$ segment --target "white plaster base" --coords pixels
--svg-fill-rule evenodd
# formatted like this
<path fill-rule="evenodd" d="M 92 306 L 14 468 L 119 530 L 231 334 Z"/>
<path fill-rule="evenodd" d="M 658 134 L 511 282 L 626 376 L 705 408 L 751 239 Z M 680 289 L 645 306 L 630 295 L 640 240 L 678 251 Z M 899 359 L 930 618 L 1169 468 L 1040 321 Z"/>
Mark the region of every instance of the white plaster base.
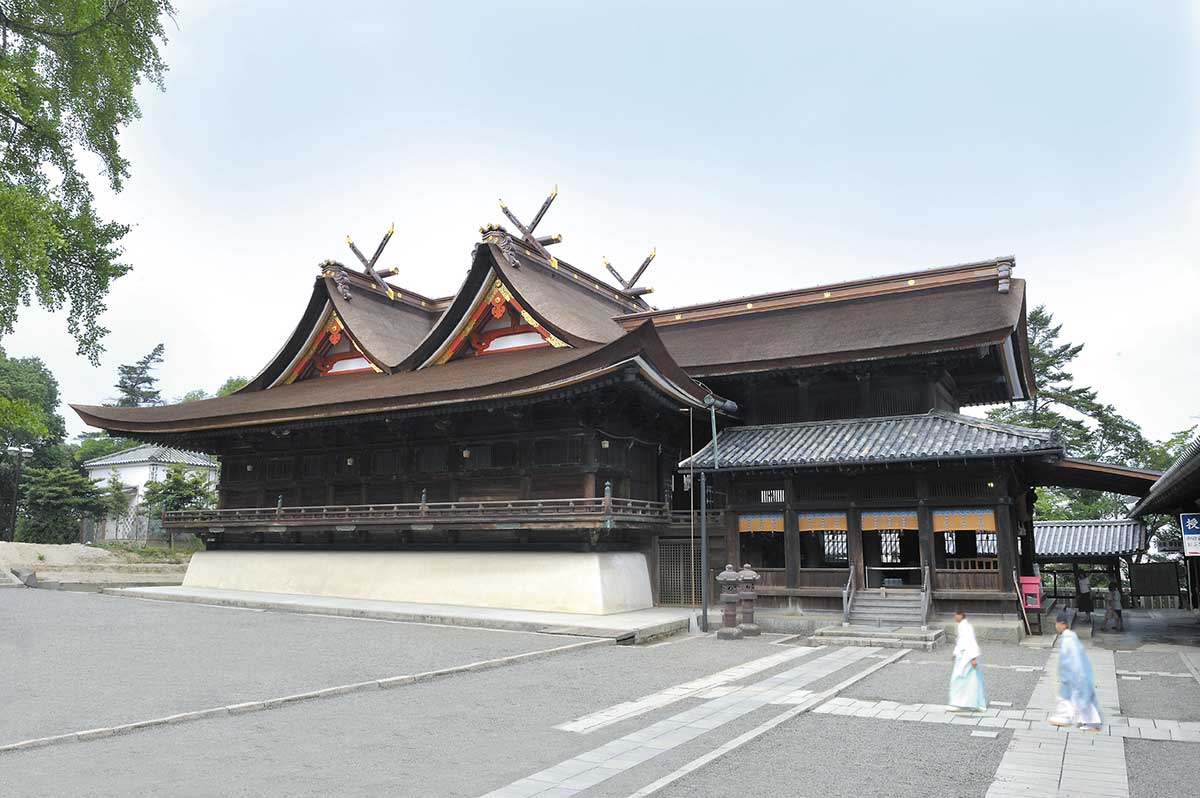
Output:
<path fill-rule="evenodd" d="M 191 559 L 183 586 L 318 596 L 603 615 L 653 607 L 648 567 L 644 554 L 629 552 L 584 553 L 572 552 L 393 552 L 219 551 L 197 552 Z"/>

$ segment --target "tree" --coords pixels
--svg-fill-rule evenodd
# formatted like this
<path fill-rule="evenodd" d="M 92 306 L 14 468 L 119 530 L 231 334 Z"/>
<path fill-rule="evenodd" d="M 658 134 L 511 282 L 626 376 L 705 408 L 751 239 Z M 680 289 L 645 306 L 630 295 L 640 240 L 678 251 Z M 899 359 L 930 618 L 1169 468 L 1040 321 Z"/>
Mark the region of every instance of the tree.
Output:
<path fill-rule="evenodd" d="M 65 437 L 65 421 L 57 411 L 59 404 L 59 390 L 57 381 L 39 357 L 11 358 L 0 347 L 0 432 L 6 445 L 32 445 L 61 442 Z"/>
<path fill-rule="evenodd" d="M 210 508 L 215 504 L 216 498 L 215 492 L 205 472 L 187 469 L 182 466 L 176 465 L 170 467 L 162 480 L 149 482 L 144 486 L 143 503 L 149 509 L 159 513 L 169 511 Z"/>
<path fill-rule="evenodd" d="M 159 405 L 163 403 L 157 386 L 157 378 L 151 371 L 163 361 L 164 344 L 160 343 L 134 364 L 125 364 L 118 367 L 119 379 L 116 385 L 119 395 L 116 401 L 116 407 L 132 407 L 148 405 Z"/>
<path fill-rule="evenodd" d="M 47 469 L 30 469 L 24 479 L 23 514 L 18 521 L 15 540 L 39 543 L 68 543 L 78 540 L 80 521 L 84 513 L 98 513 L 104 511 L 104 504 L 97 487 L 90 479 L 73 469 L 60 467 Z"/>
<path fill-rule="evenodd" d="M 130 448 L 137 443 L 131 439 L 110 436 L 108 433 L 99 432 L 95 433 L 81 433 L 78 437 L 79 442 L 73 452 L 75 464 L 80 465 L 90 460 L 101 457 Z"/>
<path fill-rule="evenodd" d="M 127 272 L 119 243 L 129 229 L 126 225 L 101 219 L 93 206 L 93 194 L 75 159 L 78 152 L 95 154 L 111 189 L 120 192 L 130 167 L 120 152 L 118 135 L 141 112 L 133 92 L 144 80 L 161 88 L 166 67 L 158 50 L 166 40 L 162 21 L 174 15 L 170 0 L 5 0 L 0 7 L 0 336 L 13 332 L 19 306 L 28 306 L 33 298 L 52 312 L 68 306 L 67 329 L 77 342 L 77 351 L 97 364 L 105 329 L 98 322 L 111 282 Z"/>
<path fill-rule="evenodd" d="M 1059 343 L 1062 324 L 1053 324 L 1053 316 L 1044 305 L 1038 305 L 1028 315 L 1027 321 L 1030 358 L 1037 387 L 1037 396 L 1016 406 L 994 409 L 987 414 L 993 420 L 1025 426 L 1058 430 L 1063 437 L 1068 454 L 1075 455 L 1087 445 L 1091 433 L 1083 420 L 1094 414 L 1098 407 L 1096 392 L 1089 387 L 1074 386 L 1074 376 L 1068 369 L 1071 363 L 1083 350 L 1084 344 Z"/>
<path fill-rule="evenodd" d="M 248 378 L 240 376 L 234 376 L 227 379 L 217 390 L 216 396 L 221 397 L 227 396 L 239 390 L 249 382 Z"/>
<path fill-rule="evenodd" d="M 197 388 L 189 391 L 179 398 L 178 403 L 184 403 L 198 401 L 210 398 L 208 394 L 205 390 Z"/>
<path fill-rule="evenodd" d="M 104 484 L 101 490 L 100 497 L 104 507 L 104 512 L 107 517 L 120 519 L 127 515 L 132 505 L 132 499 L 126 491 L 126 486 L 121 482 L 116 467 L 110 470 L 109 478 Z"/>

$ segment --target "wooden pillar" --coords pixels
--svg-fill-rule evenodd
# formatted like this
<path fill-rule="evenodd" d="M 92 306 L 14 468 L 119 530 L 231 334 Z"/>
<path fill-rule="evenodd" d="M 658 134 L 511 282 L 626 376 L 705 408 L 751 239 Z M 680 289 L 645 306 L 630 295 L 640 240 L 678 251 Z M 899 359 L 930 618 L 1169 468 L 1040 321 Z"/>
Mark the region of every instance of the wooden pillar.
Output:
<path fill-rule="evenodd" d="M 799 569 L 801 565 L 801 548 L 797 514 L 794 509 L 795 495 L 795 481 L 793 477 L 787 477 L 785 481 L 785 508 L 784 519 L 785 529 L 784 536 L 786 579 L 786 587 L 793 588 L 798 587 L 799 575 Z"/>
<path fill-rule="evenodd" d="M 847 513 L 847 550 L 848 566 L 854 570 L 856 586 L 861 589 L 866 587 L 864 564 L 863 536 L 861 526 L 861 516 L 860 511 L 856 503 L 851 503 Z"/>
<path fill-rule="evenodd" d="M 928 476 L 924 473 L 917 473 L 915 480 L 916 491 L 918 498 L 917 516 L 919 541 L 922 567 L 929 569 L 930 589 L 934 589 L 936 562 L 936 552 L 931 509 L 928 505 L 927 499 L 930 492 Z M 921 574 L 921 583 L 923 583 L 925 574 Z"/>
<path fill-rule="evenodd" d="M 1013 572 L 1017 565 L 1016 536 L 1012 520 L 1011 497 L 1002 497 L 995 508 L 995 514 L 997 530 L 997 554 L 1000 577 L 1001 591 L 1014 592 L 1018 589 L 1013 582 Z"/>
<path fill-rule="evenodd" d="M 931 510 L 928 506 L 924 498 L 919 500 L 917 511 L 918 529 L 922 566 L 929 569 L 930 589 L 934 589 L 934 584 L 936 580 L 936 554 Z M 922 584 L 926 575 L 922 574 Z"/>

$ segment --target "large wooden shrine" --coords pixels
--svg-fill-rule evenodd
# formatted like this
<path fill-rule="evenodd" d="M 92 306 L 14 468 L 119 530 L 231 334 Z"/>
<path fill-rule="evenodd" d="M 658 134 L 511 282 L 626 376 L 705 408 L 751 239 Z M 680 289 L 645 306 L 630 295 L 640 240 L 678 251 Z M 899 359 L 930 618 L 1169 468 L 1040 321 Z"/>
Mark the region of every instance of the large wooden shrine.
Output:
<path fill-rule="evenodd" d="M 1025 330 L 1026 286 L 1006 258 L 667 310 L 650 308 L 638 283 L 650 258 L 626 281 L 610 266 L 615 283 L 584 272 L 549 254 L 557 238 L 535 234 L 550 199 L 527 226 L 505 208 L 516 233 L 494 225 L 483 229 L 466 278 L 453 296 L 429 299 L 394 284 L 375 265 L 387 241 L 358 269 L 324 261 L 301 319 L 276 356 L 246 387 L 231 396 L 162 407 L 74 407 L 86 423 L 117 434 L 217 454 L 222 462 L 217 509 L 168 514 L 168 526 L 195 531 L 211 549 L 503 552 L 601 551 L 643 554 L 656 603 L 692 604 L 698 593 L 697 493 L 687 489 L 706 471 L 713 565 L 749 562 L 762 573 L 764 601 L 802 611 L 848 611 L 855 592 L 881 587 L 920 592 L 926 613 L 960 605 L 984 612 L 1015 612 L 1015 576 L 1033 572 L 1033 488 L 1041 483 L 1101 488 L 1144 496 L 1153 476 L 1066 457 L 1056 435 L 963 416 L 961 408 L 1025 399 L 1035 392 Z M 736 401 L 737 413 L 719 413 L 716 457 L 710 437 L 709 396 Z"/>

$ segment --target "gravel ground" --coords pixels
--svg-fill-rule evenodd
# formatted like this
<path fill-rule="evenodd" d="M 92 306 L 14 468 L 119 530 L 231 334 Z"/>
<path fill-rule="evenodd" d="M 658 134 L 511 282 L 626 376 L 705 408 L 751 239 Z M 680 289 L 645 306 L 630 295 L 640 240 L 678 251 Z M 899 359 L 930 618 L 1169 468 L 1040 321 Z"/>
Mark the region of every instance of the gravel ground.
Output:
<path fill-rule="evenodd" d="M 1195 795 L 1200 783 L 1200 743 L 1186 743 L 1143 740 L 1126 740 L 1125 751 L 1131 798 L 1182 798 L 1188 795 Z"/>
<path fill-rule="evenodd" d="M 92 594 L 36 590 L 0 590 L 0 659 L 5 673 L 0 686 L 0 744 L 247 701 L 266 699 L 341 684 L 446 667 L 580 642 L 581 638 L 403 624 L 152 602 Z"/>
<path fill-rule="evenodd" d="M 945 703 L 948 699 L 949 682 L 952 668 L 950 653 L 947 648 L 937 660 L 926 657 L 907 662 L 903 660 L 870 676 L 848 689 L 843 695 L 854 698 L 898 701 L 902 703 Z M 989 701 L 1008 701 L 1016 707 L 1026 706 L 1042 671 L 1024 672 L 986 667 L 982 671 L 986 694 Z M 990 649 L 984 653 L 984 664 L 1009 664 L 995 661 L 995 649 Z"/>
<path fill-rule="evenodd" d="M 1136 671 L 1155 671 L 1175 673 L 1187 673 L 1188 671 L 1185 664 L 1177 652 L 1154 652 L 1134 651 L 1130 653 L 1114 653 L 1117 670 Z"/>
<path fill-rule="evenodd" d="M 1146 676 L 1137 682 L 1118 678 L 1118 689 L 1122 713 L 1132 717 L 1173 720 L 1200 721 L 1200 685 L 1194 680 Z"/>
<path fill-rule="evenodd" d="M 5 780 L 30 794 L 109 795 L 171 794 L 177 796 L 246 795 L 381 795 L 476 796 L 699 704 L 694 699 L 585 735 L 557 731 L 552 726 L 573 718 L 784 649 L 755 641 L 727 642 L 703 638 L 655 648 L 605 647 L 394 689 L 301 704 L 271 711 L 178 725 L 130 735 L 5 755 L 0 772 L 0 794 L 5 794 Z M 640 786 L 787 708 L 768 706 L 635 769 L 627 777 Z M 614 779 L 615 795 L 626 786 Z"/>
<path fill-rule="evenodd" d="M 662 798 L 724 798 L 731 795 L 842 798 L 885 796 L 889 798 L 960 798 L 985 795 L 1009 741 L 1009 731 L 994 739 L 970 737 L 970 727 L 888 721 L 805 714 L 785 723 L 656 794 Z M 786 790 L 780 788 L 785 774 L 796 774 Z"/>

